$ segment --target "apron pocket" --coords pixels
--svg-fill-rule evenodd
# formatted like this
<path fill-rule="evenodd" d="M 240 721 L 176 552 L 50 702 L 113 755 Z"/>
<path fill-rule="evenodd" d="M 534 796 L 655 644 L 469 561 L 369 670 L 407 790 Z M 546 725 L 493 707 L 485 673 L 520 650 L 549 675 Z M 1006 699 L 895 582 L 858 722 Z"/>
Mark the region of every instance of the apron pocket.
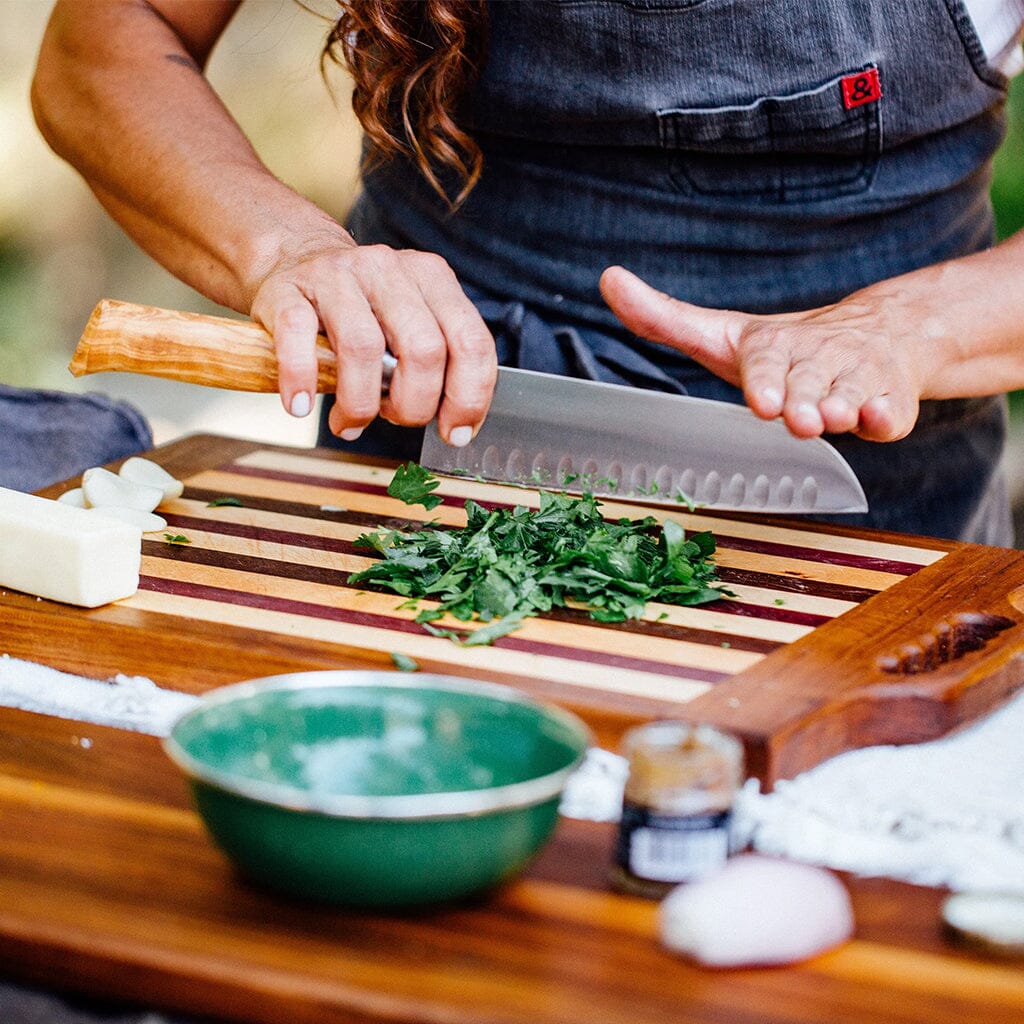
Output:
<path fill-rule="evenodd" d="M 788 95 L 762 97 L 748 104 L 708 108 L 663 109 L 657 112 L 661 147 L 672 152 L 671 176 L 679 189 L 697 195 L 780 204 L 821 200 L 863 192 L 871 186 L 881 153 L 881 102 L 855 94 L 854 106 L 846 106 L 851 80 L 869 66 L 835 76 L 823 85 Z"/>

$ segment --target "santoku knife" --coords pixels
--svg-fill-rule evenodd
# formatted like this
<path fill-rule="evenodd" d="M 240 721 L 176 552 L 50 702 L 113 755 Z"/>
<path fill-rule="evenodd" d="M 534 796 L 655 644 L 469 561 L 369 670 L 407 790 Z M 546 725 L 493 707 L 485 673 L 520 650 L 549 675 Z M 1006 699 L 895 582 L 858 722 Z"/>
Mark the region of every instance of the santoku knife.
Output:
<path fill-rule="evenodd" d="M 764 421 L 740 405 L 502 367 L 489 413 L 477 436 L 464 448 L 453 448 L 440 439 L 434 422 L 426 428 L 420 463 L 443 474 L 477 476 L 490 480 L 674 506 L 691 505 L 716 509 L 790 514 L 863 512 L 868 509 L 863 490 L 848 463 L 824 439 L 796 439 L 781 421 Z M 127 371 L 239 391 L 270 392 L 277 390 L 277 369 L 272 338 L 259 324 L 103 299 L 94 309 L 69 367 L 74 375 L 111 371 Z M 334 392 L 336 359 L 326 339 L 318 338 L 318 392 Z"/>

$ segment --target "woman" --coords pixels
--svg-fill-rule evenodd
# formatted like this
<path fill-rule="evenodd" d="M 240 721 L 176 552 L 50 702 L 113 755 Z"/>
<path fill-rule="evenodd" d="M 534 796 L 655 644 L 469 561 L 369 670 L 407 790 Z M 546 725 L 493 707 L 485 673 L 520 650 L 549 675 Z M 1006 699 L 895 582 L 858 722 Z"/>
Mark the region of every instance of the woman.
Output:
<path fill-rule="evenodd" d="M 415 428 L 437 414 L 440 433 L 453 445 L 467 443 L 485 416 L 498 361 L 747 403 L 763 418 L 781 417 L 799 437 L 828 433 L 859 474 L 871 506 L 869 525 L 993 543 L 1011 543 L 1008 508 L 998 468 L 1006 422 L 1001 392 L 1024 384 L 1024 363 L 1017 352 L 1024 315 L 1024 237 L 993 247 L 988 163 L 1002 136 L 1007 76 L 1019 68 L 1020 0 L 924 0 L 896 5 L 860 0 L 828 5 L 775 0 L 755 5 L 687 0 L 517 3 L 369 0 L 347 3 L 329 44 L 356 74 L 355 106 L 369 139 L 363 191 L 346 229 L 270 175 L 199 71 L 237 6 L 232 0 L 136 2 L 57 5 L 42 48 L 33 94 L 38 123 L 55 149 L 78 167 L 112 215 L 154 256 L 208 297 L 260 320 L 276 338 L 284 406 L 298 416 L 311 408 L 314 334 L 323 329 L 337 350 L 341 372 L 329 430 L 361 449 L 408 455 L 408 438 L 374 417 Z M 400 360 L 388 397 L 379 399 L 380 358 L 387 345 Z"/>

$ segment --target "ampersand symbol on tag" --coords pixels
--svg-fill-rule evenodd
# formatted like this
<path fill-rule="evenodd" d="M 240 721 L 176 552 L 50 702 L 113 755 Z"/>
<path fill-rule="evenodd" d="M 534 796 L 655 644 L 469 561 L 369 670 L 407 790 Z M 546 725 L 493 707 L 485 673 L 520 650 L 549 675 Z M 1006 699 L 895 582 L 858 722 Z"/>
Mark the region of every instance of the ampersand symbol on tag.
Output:
<path fill-rule="evenodd" d="M 840 80 L 844 105 L 848 109 L 879 100 L 882 95 L 878 68 L 869 68 L 864 71 L 849 75 Z"/>

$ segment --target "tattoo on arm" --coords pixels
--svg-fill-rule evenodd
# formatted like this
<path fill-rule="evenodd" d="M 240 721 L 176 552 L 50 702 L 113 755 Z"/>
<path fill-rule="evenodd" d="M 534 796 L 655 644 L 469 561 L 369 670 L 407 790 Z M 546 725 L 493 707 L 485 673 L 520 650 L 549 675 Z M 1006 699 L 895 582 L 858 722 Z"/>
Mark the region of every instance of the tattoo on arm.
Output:
<path fill-rule="evenodd" d="M 199 66 L 192 58 L 182 54 L 175 53 L 165 54 L 165 60 L 179 64 L 193 71 L 199 72 Z"/>

